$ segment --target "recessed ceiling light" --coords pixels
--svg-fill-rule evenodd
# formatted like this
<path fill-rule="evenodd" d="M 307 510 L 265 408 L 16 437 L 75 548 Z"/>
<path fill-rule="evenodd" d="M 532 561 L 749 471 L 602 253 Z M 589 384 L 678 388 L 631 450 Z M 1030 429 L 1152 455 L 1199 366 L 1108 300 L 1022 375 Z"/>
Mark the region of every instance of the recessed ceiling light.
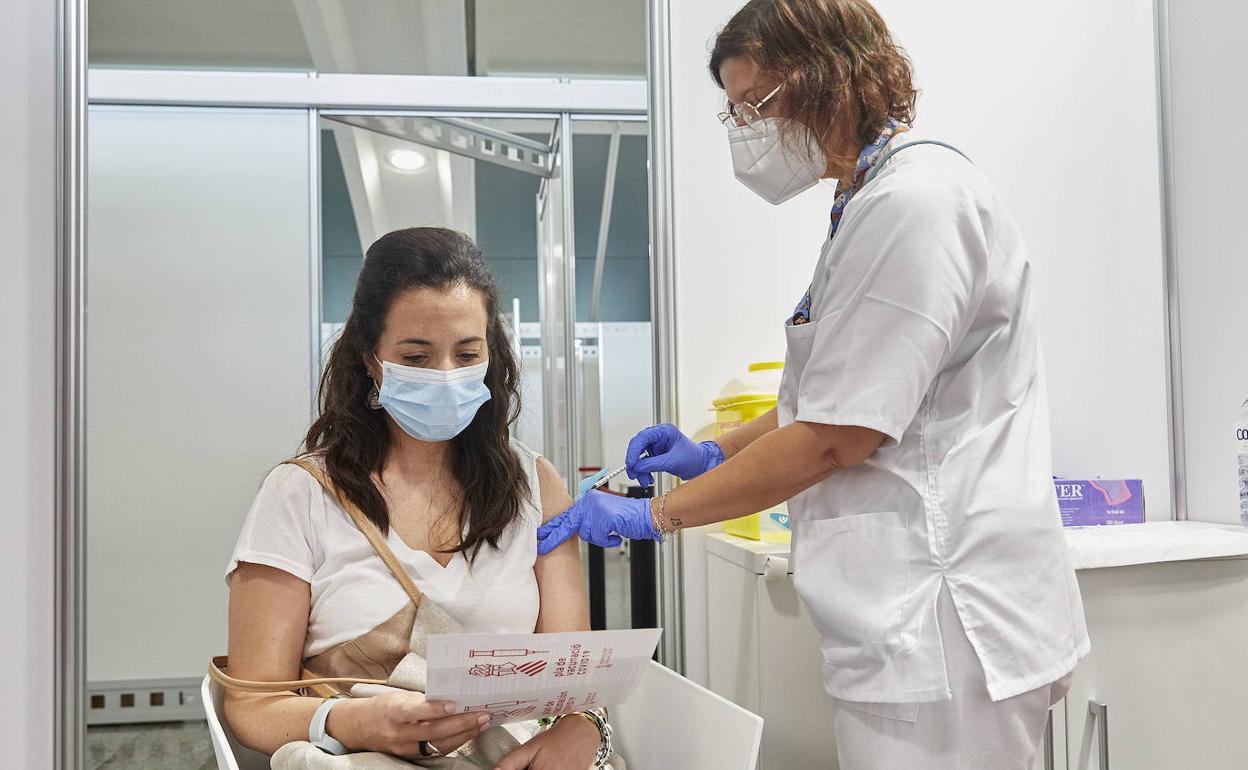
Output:
<path fill-rule="evenodd" d="M 427 166 L 428 160 L 425 155 L 417 151 L 409 149 L 396 149 L 389 152 L 387 156 L 387 162 L 394 170 L 404 173 L 412 173 L 419 172 Z"/>

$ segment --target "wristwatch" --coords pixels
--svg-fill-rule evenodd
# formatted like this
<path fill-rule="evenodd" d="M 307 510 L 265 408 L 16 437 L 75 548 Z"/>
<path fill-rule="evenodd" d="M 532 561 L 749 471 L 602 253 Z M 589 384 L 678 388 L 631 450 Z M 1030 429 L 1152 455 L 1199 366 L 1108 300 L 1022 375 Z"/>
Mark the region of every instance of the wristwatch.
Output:
<path fill-rule="evenodd" d="M 314 713 L 309 726 L 309 742 L 313 745 L 325 752 L 334 755 L 343 755 L 350 753 L 348 748 L 327 733 L 326 726 L 329 713 L 341 700 L 340 698 L 327 698 L 320 705 Z"/>

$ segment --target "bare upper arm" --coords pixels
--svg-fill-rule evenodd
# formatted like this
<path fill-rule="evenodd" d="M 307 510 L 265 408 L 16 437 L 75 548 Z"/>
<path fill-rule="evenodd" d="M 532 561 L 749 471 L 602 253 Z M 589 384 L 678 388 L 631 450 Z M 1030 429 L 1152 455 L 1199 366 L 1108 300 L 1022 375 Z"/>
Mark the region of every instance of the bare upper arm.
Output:
<path fill-rule="evenodd" d="M 536 557 L 535 568 L 539 589 L 540 603 L 539 616 L 536 631 L 541 632 L 587 630 L 589 626 L 588 604 L 580 558 L 579 539 L 573 537 L 549 553 Z M 538 458 L 537 465 L 543 521 L 548 521 L 572 505 L 572 499 L 553 465 L 544 458 Z"/>
<path fill-rule="evenodd" d="M 302 669 L 302 655 L 307 632 L 310 603 L 310 584 L 282 570 L 254 563 L 241 562 L 230 577 L 228 635 L 229 675 L 238 678 L 261 681 L 279 681 L 299 679 Z M 227 707 L 234 698 L 227 696 Z"/>
<path fill-rule="evenodd" d="M 570 507 L 573 502 L 562 479 L 557 470 L 550 461 L 543 457 L 539 457 L 536 461 L 540 495 L 542 506 L 542 517 L 544 523 Z"/>

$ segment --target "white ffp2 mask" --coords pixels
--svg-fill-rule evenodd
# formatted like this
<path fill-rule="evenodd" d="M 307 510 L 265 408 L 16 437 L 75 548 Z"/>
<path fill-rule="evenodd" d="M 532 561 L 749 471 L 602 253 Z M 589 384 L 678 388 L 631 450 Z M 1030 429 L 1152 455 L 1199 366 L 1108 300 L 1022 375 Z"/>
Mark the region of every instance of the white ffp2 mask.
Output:
<path fill-rule="evenodd" d="M 741 183 L 768 202 L 777 205 L 786 201 L 815 185 L 826 172 L 827 160 L 822 150 L 807 131 L 799 129 L 805 143 L 804 151 L 788 147 L 781 139 L 781 129 L 789 119 L 770 117 L 745 126 L 729 128 L 728 136 L 735 176 Z"/>

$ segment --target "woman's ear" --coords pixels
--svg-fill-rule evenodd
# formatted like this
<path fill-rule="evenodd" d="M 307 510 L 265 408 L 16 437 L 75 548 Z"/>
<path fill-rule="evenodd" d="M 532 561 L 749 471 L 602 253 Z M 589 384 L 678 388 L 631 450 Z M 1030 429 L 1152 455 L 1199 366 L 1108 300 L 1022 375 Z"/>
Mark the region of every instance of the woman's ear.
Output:
<path fill-rule="evenodd" d="M 374 354 L 368 353 L 360 357 L 368 375 L 375 383 L 380 383 L 381 377 L 380 367 Z"/>

